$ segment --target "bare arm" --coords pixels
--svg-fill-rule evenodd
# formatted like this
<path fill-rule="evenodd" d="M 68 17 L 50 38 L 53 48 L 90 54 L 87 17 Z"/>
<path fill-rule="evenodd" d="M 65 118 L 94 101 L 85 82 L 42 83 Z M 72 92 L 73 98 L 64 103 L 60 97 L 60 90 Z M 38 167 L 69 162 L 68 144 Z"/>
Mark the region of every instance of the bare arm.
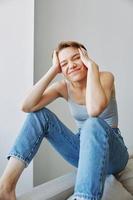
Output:
<path fill-rule="evenodd" d="M 21 109 L 25 112 L 31 112 L 39 109 L 43 107 L 49 103 L 56 98 L 60 96 L 60 94 L 57 89 L 57 88 L 59 85 L 59 83 L 55 83 L 50 86 L 47 88 L 50 83 L 60 71 L 59 65 L 56 59 L 56 62 L 54 57 L 53 65 L 52 66 L 44 76 L 32 87 L 30 91 L 26 97 L 23 101 L 21 105 Z"/>
<path fill-rule="evenodd" d="M 87 80 L 86 97 L 86 101 L 87 109 L 90 115 L 93 116 L 97 116 L 105 109 L 108 104 L 110 100 L 113 87 L 114 78 L 112 74 L 113 73 L 108 72 L 100 73 L 97 65 L 96 64 L 92 64 L 88 69 Z"/>
<path fill-rule="evenodd" d="M 112 73 L 108 72 L 101 73 L 100 74 L 98 65 L 88 57 L 88 55 L 86 51 L 82 49 L 79 49 L 80 55 L 83 62 L 88 69 L 87 75 L 87 79 L 86 96 L 86 105 L 88 113 L 91 116 L 97 116 L 105 109 L 108 104 L 110 100 L 114 83 L 114 77 Z"/>

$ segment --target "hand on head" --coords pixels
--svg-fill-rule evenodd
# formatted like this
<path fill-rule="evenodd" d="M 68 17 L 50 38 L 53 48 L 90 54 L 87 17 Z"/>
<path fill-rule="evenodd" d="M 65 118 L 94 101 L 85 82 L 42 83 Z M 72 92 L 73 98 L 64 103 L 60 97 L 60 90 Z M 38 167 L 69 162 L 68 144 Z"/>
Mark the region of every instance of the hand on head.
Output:
<path fill-rule="evenodd" d="M 90 64 L 94 63 L 93 62 L 90 58 L 87 51 L 81 47 L 82 48 L 78 48 L 80 55 L 80 57 L 85 66 L 88 68 Z"/>
<path fill-rule="evenodd" d="M 52 60 L 52 67 L 54 67 L 57 71 L 57 73 L 61 73 L 62 72 L 61 69 L 58 56 L 56 50 L 54 50 Z"/>

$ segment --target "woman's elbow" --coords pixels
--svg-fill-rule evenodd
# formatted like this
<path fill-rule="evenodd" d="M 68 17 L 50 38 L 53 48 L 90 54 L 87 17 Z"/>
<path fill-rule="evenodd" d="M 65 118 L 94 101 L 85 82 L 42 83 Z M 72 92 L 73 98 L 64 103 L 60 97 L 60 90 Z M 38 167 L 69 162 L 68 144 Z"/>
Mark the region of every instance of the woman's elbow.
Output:
<path fill-rule="evenodd" d="M 20 110 L 26 113 L 30 113 L 31 112 L 30 109 L 23 105 L 21 105 L 20 108 Z"/>
<path fill-rule="evenodd" d="M 89 116 L 92 117 L 97 117 L 99 114 L 99 112 L 95 110 L 96 111 L 92 110 L 94 111 L 89 110 L 88 113 Z"/>
<path fill-rule="evenodd" d="M 89 116 L 93 117 L 97 117 L 103 112 L 106 107 L 106 104 L 103 104 L 99 106 L 94 108 L 88 109 L 87 109 Z"/>

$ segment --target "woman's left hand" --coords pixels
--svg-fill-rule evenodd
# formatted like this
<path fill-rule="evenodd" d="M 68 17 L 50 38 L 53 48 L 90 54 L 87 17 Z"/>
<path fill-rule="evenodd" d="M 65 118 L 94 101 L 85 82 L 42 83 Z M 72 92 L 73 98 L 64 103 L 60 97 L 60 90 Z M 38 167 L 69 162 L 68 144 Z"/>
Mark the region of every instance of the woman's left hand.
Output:
<path fill-rule="evenodd" d="M 80 57 L 83 63 L 87 68 L 91 67 L 93 63 L 96 63 L 94 61 L 90 59 L 86 50 L 82 48 L 78 48 L 80 55 Z"/>

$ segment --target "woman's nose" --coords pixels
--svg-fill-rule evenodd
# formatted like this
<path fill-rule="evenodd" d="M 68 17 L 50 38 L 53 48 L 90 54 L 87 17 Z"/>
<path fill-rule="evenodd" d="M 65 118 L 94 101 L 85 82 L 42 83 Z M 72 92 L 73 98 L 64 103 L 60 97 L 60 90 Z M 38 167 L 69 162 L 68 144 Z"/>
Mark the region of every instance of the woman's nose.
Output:
<path fill-rule="evenodd" d="M 70 62 L 69 65 L 70 70 L 71 68 L 75 68 L 76 67 L 76 63 Z"/>

